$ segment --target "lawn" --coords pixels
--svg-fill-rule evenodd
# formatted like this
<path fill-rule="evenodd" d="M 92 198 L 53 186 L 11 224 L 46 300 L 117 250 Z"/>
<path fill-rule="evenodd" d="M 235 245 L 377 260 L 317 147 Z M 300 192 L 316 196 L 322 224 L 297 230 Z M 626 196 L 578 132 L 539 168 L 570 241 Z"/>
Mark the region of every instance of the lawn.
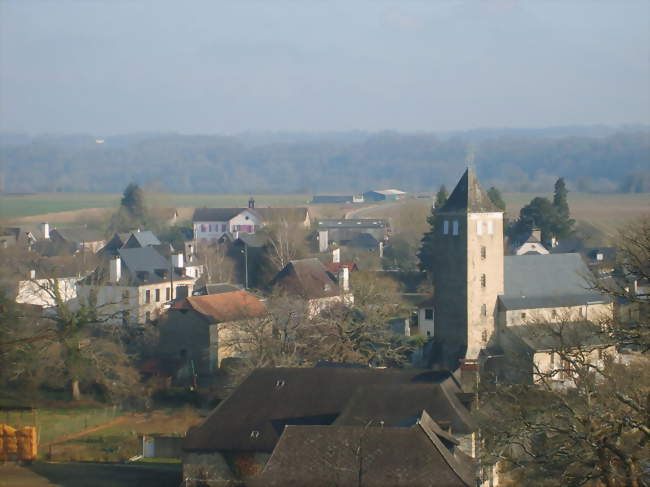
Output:
<path fill-rule="evenodd" d="M 183 408 L 172 410 L 161 410 L 150 413 L 130 414 L 122 418 L 121 422 L 83 436 L 54 445 L 51 451 L 46 452 L 56 461 L 83 461 L 122 462 L 142 453 L 141 435 L 158 434 L 176 436 L 184 436 L 190 426 L 195 425 L 203 419 L 193 408 Z"/>
<path fill-rule="evenodd" d="M 0 195 L 0 220 L 9 220 L 17 218 L 93 208 L 117 208 L 122 195 L 116 194 L 84 193 L 39 193 L 20 195 Z M 250 195 L 246 194 L 162 194 L 155 193 L 146 195 L 148 204 L 160 207 L 242 207 L 247 206 Z M 311 195 L 299 194 L 270 194 L 268 195 L 254 195 L 256 204 L 260 206 L 291 206 L 304 205 L 311 199 Z"/>

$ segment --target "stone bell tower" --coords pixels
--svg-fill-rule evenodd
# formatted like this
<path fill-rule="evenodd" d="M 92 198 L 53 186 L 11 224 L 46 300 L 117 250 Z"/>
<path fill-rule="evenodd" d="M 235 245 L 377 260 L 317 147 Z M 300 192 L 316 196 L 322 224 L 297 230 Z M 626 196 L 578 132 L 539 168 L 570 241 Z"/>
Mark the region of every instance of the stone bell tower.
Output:
<path fill-rule="evenodd" d="M 470 362 L 478 359 L 479 353 L 491 340 L 495 331 L 497 316 L 497 296 L 503 293 L 504 279 L 503 211 L 496 208 L 480 185 L 473 170 L 468 168 L 463 175 L 444 206 L 436 211 L 434 273 L 435 347 L 436 352 L 435 363 L 452 371 L 458 369 L 462 360 Z"/>

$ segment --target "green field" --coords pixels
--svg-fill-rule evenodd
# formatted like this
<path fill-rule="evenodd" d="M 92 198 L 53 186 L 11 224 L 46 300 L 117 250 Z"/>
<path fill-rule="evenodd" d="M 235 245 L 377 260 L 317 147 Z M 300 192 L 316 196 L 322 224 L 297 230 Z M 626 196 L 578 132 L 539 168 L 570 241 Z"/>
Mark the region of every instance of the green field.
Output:
<path fill-rule="evenodd" d="M 117 208 L 122 195 L 116 194 L 82 193 L 40 193 L 23 195 L 0 195 L 0 220 L 8 220 L 18 218 L 65 211 L 71 211 L 92 208 Z M 163 207 L 241 207 L 246 206 L 250 195 L 244 194 L 149 194 L 146 199 L 149 205 Z M 255 195 L 256 204 L 260 206 L 294 206 L 307 203 L 311 199 L 311 195 L 291 194 L 272 194 L 270 195 Z"/>

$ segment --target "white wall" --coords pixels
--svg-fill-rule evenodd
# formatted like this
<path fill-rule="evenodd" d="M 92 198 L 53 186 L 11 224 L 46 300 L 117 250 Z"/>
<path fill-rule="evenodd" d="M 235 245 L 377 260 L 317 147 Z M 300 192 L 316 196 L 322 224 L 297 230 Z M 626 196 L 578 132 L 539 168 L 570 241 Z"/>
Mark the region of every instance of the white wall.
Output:
<path fill-rule="evenodd" d="M 433 304 L 430 308 L 419 308 L 418 311 L 418 331 L 420 335 L 427 337 L 434 337 L 434 319 L 428 320 L 425 318 L 426 314 L 426 309 L 431 309 L 433 312 Z"/>
<path fill-rule="evenodd" d="M 72 277 L 68 278 L 42 279 L 18 281 L 18 291 L 16 299 L 17 303 L 41 306 L 48 308 L 56 306 L 56 303 L 52 293 L 55 285 L 64 303 L 77 297 L 77 290 L 76 283 L 78 278 Z"/>

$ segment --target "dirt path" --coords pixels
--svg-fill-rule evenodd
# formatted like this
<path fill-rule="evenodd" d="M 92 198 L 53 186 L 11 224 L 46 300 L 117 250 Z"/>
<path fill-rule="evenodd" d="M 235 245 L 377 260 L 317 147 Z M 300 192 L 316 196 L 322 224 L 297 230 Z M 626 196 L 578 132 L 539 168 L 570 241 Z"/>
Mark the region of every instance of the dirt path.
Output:
<path fill-rule="evenodd" d="M 39 447 L 44 448 L 52 445 L 75 439 L 100 430 L 119 424 L 126 422 L 128 420 L 138 417 L 138 414 L 126 414 L 108 422 L 92 427 L 88 428 L 56 438 L 46 443 L 42 443 Z"/>

